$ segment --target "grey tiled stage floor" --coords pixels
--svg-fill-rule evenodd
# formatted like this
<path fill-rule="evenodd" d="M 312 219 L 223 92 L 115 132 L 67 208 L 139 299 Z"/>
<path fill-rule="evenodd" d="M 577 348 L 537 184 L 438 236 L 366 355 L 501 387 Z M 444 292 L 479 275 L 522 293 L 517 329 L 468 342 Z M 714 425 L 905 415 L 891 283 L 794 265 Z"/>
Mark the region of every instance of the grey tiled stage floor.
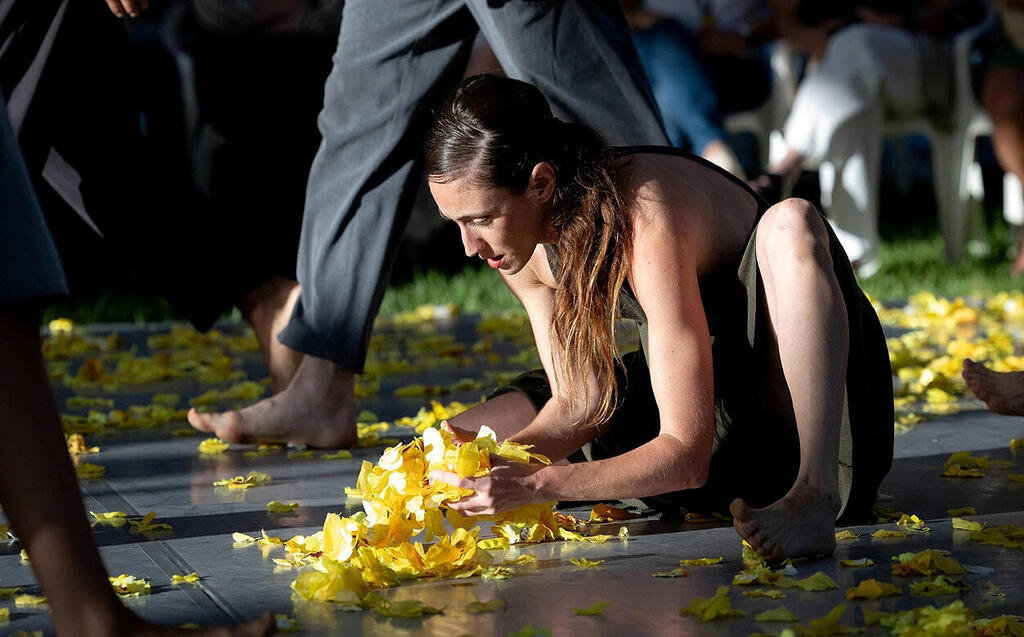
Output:
<path fill-rule="evenodd" d="M 628 521 L 631 539 L 600 544 L 551 543 L 519 547 L 495 554 L 499 560 L 525 551 L 539 558 L 508 581 L 482 582 L 478 579 L 413 583 L 383 592 L 390 599 L 417 599 L 446 610 L 442 615 L 419 620 L 386 620 L 372 613 L 344 613 L 326 605 L 293 600 L 289 586 L 297 571 L 277 567 L 254 546 L 233 549 L 230 534 L 235 531 L 286 536 L 317 531 L 326 512 L 346 510 L 343 486 L 354 484 L 361 459 L 375 460 L 381 449 L 356 450 L 351 460 L 288 459 L 286 451 L 262 458 L 244 458 L 242 446 L 214 458 L 200 458 L 195 449 L 200 438 L 175 438 L 159 432 L 139 431 L 95 441 L 103 452 L 87 459 L 107 467 L 104 479 L 82 484 L 87 508 L 97 511 L 121 510 L 134 515 L 151 511 L 174 528 L 168 537 L 143 538 L 124 529 L 96 528 L 96 538 L 110 572 L 149 577 L 153 594 L 126 602 L 147 619 L 175 625 L 191 621 L 204 625 L 240 620 L 268 610 L 297 617 L 305 634 L 328 632 L 374 635 L 505 635 L 530 624 L 551 630 L 554 635 L 720 634 L 745 635 L 754 632 L 776 632 L 785 625 L 756 623 L 754 614 L 784 604 L 805 623 L 845 601 L 845 589 L 866 578 L 894 581 L 905 590 L 899 598 L 850 603 L 842 624 L 862 625 L 861 607 L 888 610 L 951 602 L 954 597 L 924 598 L 911 596 L 907 578 L 891 578 L 888 565 L 892 554 L 929 548 L 949 549 L 964 564 L 992 567 L 995 574 L 964 576 L 973 588 L 961 598 L 982 616 L 1024 612 L 1024 551 L 981 546 L 952 531 L 945 510 L 972 504 L 987 523 L 1024 525 L 1024 485 L 1008 482 L 1007 472 L 1024 473 L 1024 464 L 1009 453 L 1009 438 L 1024 436 L 1024 421 L 973 410 L 929 422 L 896 438 L 897 458 L 882 491 L 893 498 L 882 503 L 927 518 L 932 532 L 903 539 L 841 541 L 834 558 L 797 563 L 801 577 L 822 570 L 839 582 L 840 590 L 812 593 L 791 589 L 786 600 L 747 599 L 737 587 L 729 593 L 734 606 L 748 611 L 746 618 L 704 625 L 677 612 L 694 596 L 709 596 L 741 569 L 739 540 L 731 528 L 698 528 L 668 519 Z M 947 479 L 939 476 L 949 452 L 967 449 L 1016 462 L 1011 469 L 993 469 L 981 480 Z M 16 542 L 0 548 L 0 583 L 37 592 L 31 570 L 19 560 Z M 237 493 L 211 487 L 213 481 L 255 469 L 271 474 L 272 484 Z M 6 599 L 0 603 L 12 607 L 11 620 L 0 632 L 50 628 L 44 610 L 16 608 Z M 675 567 L 680 557 L 725 556 L 724 565 L 690 568 L 686 578 L 656 579 L 650 573 Z M 415 411 L 421 400 L 394 401 L 386 387 L 377 399 L 367 405 L 385 419 Z M 505 611 L 471 616 L 463 610 L 470 600 L 505 599 Z M 296 501 L 302 505 L 296 514 L 274 515 L 264 511 L 269 500 Z M 204 577 L 200 586 L 169 587 L 169 575 L 194 571 Z M 611 601 L 603 617 L 577 617 L 572 609 L 600 601 Z M 838 559 L 871 557 L 877 565 L 862 570 L 838 567 Z M 576 556 L 606 561 L 596 569 L 579 569 L 567 560 Z M 1005 598 L 986 597 L 981 585 L 992 581 L 1006 594 Z M 148 401 L 148 397 L 117 395 L 128 404 Z M 258 378 L 259 365 L 249 359 L 250 376 Z M 456 378 L 469 375 L 463 370 L 451 373 Z M 602 530 L 614 533 L 619 523 Z"/>

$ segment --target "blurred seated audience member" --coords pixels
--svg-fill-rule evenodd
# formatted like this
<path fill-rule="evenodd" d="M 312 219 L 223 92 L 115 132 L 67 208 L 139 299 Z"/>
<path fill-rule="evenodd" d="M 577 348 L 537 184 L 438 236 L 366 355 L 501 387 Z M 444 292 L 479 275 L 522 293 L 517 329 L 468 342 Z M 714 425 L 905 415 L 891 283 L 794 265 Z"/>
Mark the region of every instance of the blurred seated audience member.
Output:
<path fill-rule="evenodd" d="M 771 90 L 771 70 L 764 46 L 775 35 L 770 4 L 763 0 L 714 0 L 679 2 L 675 0 L 621 0 L 640 59 L 649 79 L 669 137 L 674 145 L 689 149 L 743 179 L 743 170 L 733 150 L 729 147 L 723 121 L 726 115 L 757 108 L 768 98 Z"/>
<path fill-rule="evenodd" d="M 969 0 L 840 1 L 832 0 L 776 0 L 779 35 L 794 49 L 810 56 L 813 68 L 798 87 L 783 133 L 788 152 L 752 184 L 768 199 L 779 199 L 789 190 L 806 163 L 830 162 L 834 167 L 834 180 L 822 182 L 822 203 L 839 239 L 861 276 L 870 276 L 878 269 L 878 197 L 884 120 L 888 118 L 903 119 L 924 116 L 940 121 L 948 114 L 952 85 L 951 35 L 968 24 L 980 5 Z"/>
<path fill-rule="evenodd" d="M 81 260 L 92 257 L 80 247 L 95 241 L 106 254 L 116 255 L 116 266 L 137 272 L 150 288 L 165 298 L 199 330 L 208 329 L 231 305 L 237 305 L 256 333 L 276 389 L 286 385 L 302 357 L 277 342 L 274 336 L 287 322 L 299 290 L 293 276 L 295 242 L 275 226 L 258 229 L 277 240 L 251 247 L 247 231 L 255 226 L 239 203 L 221 201 L 224 210 L 215 209 L 177 156 L 143 136 L 138 78 L 148 70 L 137 66 L 124 24 L 116 15 L 135 15 L 146 6 L 136 0 L 125 6 L 128 0 L 0 0 L 0 90 L 8 101 L 11 122 L 37 195 L 62 254 L 76 254 Z M 260 104 L 249 104 L 243 111 L 262 111 L 271 120 Z M 270 258 L 268 248 L 284 251 L 284 258 Z M 265 175 L 257 176 L 269 190 L 275 182 Z M 75 289 L 76 262 L 68 268 Z M 276 270 L 278 262 L 288 263 L 289 270 Z"/>
<path fill-rule="evenodd" d="M 976 94 L 992 122 L 992 141 L 997 158 L 1002 168 L 1024 182 L 1024 0 L 997 0 L 995 7 L 997 18 L 991 27 L 979 39 L 975 47 L 978 60 L 974 75 Z M 1024 273 L 1024 233 L 1021 233 L 1017 256 L 1012 265 L 1012 273 L 1019 275 Z"/>

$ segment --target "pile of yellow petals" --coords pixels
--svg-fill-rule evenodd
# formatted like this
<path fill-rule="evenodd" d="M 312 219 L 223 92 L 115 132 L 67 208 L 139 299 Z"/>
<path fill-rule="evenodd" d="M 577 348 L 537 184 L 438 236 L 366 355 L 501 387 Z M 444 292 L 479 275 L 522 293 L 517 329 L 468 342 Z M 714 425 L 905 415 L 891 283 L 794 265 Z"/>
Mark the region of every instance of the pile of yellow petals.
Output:
<path fill-rule="evenodd" d="M 924 525 L 924 521 L 916 515 L 903 514 L 896 523 L 896 525 L 902 527 L 909 533 L 926 533 L 930 532 L 930 529 Z"/>
<path fill-rule="evenodd" d="M 962 565 L 946 551 L 935 549 L 927 549 L 916 553 L 903 553 L 893 557 L 892 574 L 896 576 L 914 576 L 919 575 L 930 576 L 934 573 L 953 574 L 963 574 L 967 572 Z"/>
<path fill-rule="evenodd" d="M 144 578 L 136 578 L 134 575 L 122 574 L 115 577 L 109 577 L 109 580 L 115 591 L 119 596 L 128 597 L 136 597 L 141 595 L 150 593 L 150 583 Z"/>
<path fill-rule="evenodd" d="M 312 536 L 297 536 L 284 544 L 290 559 L 274 561 L 279 565 L 312 566 L 312 570 L 301 572 L 291 586 L 304 599 L 329 601 L 355 608 L 368 608 L 365 595 L 372 589 L 394 586 L 403 581 L 424 578 L 462 578 L 477 575 L 498 578 L 511 576 L 515 570 L 508 566 L 489 567 L 493 559 L 486 549 L 505 548 L 511 544 L 559 539 L 605 540 L 613 536 L 584 536 L 561 526 L 553 511 L 553 503 L 532 504 L 491 517 L 467 517 L 445 507 L 445 503 L 473 493 L 469 490 L 426 479 L 432 470 L 450 471 L 463 478 L 484 476 L 491 470 L 490 455 L 519 463 L 548 462 L 547 458 L 531 452 L 528 446 L 509 442 L 497 443 L 493 432 L 484 426 L 476 439 L 456 446 L 449 431 L 430 428 L 411 442 L 387 448 L 376 465 L 364 460 L 355 488 L 346 488 L 348 496 L 361 498 L 364 510 L 350 517 L 328 514 L 323 529 Z M 478 521 L 491 521 L 498 537 L 480 540 Z M 448 535 L 445 520 L 455 530 Z M 571 517 L 572 527 L 582 523 Z"/>
<path fill-rule="evenodd" d="M 715 595 L 710 598 L 696 597 L 691 599 L 688 606 L 680 610 L 680 615 L 692 615 L 704 622 L 728 618 L 741 617 L 746 615 L 745 611 L 733 608 L 728 598 L 729 586 L 722 585 L 718 587 Z"/>
<path fill-rule="evenodd" d="M 244 490 L 256 486 L 262 486 L 268 484 L 272 481 L 271 477 L 265 473 L 257 471 L 251 471 L 245 476 L 238 475 L 232 478 L 217 480 L 212 485 L 216 487 L 226 487 L 231 490 Z"/>

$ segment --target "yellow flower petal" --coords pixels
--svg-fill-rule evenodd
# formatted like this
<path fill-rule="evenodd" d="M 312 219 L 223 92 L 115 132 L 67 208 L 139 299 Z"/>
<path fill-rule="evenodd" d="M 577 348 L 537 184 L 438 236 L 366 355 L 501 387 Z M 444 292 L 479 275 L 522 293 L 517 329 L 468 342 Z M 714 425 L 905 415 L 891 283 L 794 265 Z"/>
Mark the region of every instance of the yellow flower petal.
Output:
<path fill-rule="evenodd" d="M 797 581 L 796 585 L 803 590 L 808 591 L 822 591 L 839 587 L 832 578 L 820 571 L 808 577 Z"/>
<path fill-rule="evenodd" d="M 268 512 L 277 513 L 289 513 L 295 511 L 300 505 L 296 502 L 283 503 L 275 500 L 267 503 L 266 507 Z"/>
<path fill-rule="evenodd" d="M 901 591 L 899 588 L 887 582 L 881 582 L 874 579 L 869 579 L 861 581 L 856 587 L 848 589 L 846 595 L 848 600 L 859 599 L 876 599 L 884 597 L 900 595 Z"/>
<path fill-rule="evenodd" d="M 495 598 L 486 602 L 475 601 L 468 603 L 465 609 L 467 613 L 476 614 L 492 612 L 503 609 L 506 605 L 504 601 L 498 598 Z"/>
<path fill-rule="evenodd" d="M 587 616 L 595 616 L 602 615 L 605 609 L 610 602 L 605 601 L 592 604 L 589 606 L 581 608 L 577 607 L 573 609 L 576 615 Z"/>
<path fill-rule="evenodd" d="M 570 562 L 580 568 L 594 568 L 604 563 L 605 560 L 596 560 L 592 561 L 582 557 L 577 558 L 570 558 Z"/>
<path fill-rule="evenodd" d="M 755 621 L 762 622 L 794 622 L 798 619 L 794 614 L 783 606 L 778 607 L 778 608 L 767 610 L 754 616 Z"/>
<path fill-rule="evenodd" d="M 214 455 L 221 454 L 230 447 L 230 444 L 219 439 L 219 438 L 214 437 L 212 438 L 208 438 L 199 443 L 198 450 L 201 454 L 210 455 Z"/>

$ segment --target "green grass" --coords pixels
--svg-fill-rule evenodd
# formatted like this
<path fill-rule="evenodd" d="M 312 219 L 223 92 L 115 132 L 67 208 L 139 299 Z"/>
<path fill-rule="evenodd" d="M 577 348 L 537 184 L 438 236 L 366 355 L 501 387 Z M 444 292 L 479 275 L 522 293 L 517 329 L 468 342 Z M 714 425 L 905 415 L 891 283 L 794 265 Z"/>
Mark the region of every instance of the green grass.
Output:
<path fill-rule="evenodd" d="M 453 274 L 446 274 L 433 270 L 415 272 L 410 282 L 390 287 L 382 302 L 381 314 L 385 316 L 410 310 L 424 304 L 456 303 L 461 313 L 478 313 L 521 309 L 521 304 L 509 290 L 498 273 L 490 269 L 477 266 L 468 266 L 461 271 Z"/>
<path fill-rule="evenodd" d="M 942 297 L 990 293 L 1003 290 L 1020 289 L 1024 282 L 1009 275 L 1008 250 L 1015 241 L 1006 225 L 996 219 L 984 235 L 990 250 L 983 256 L 968 255 L 959 264 L 951 265 L 945 262 L 943 241 L 933 222 L 920 222 L 883 230 L 882 267 L 874 276 L 861 282 L 864 289 L 876 298 L 888 300 L 904 298 L 918 291 L 929 291 Z M 385 316 L 411 310 L 422 304 L 456 303 L 461 313 L 476 313 L 517 309 L 521 306 L 494 271 L 477 265 L 468 265 L 462 270 L 450 274 L 432 269 L 416 271 L 403 282 L 390 287 L 382 303 L 381 314 Z M 78 322 L 132 322 L 141 323 L 180 318 L 164 299 L 137 294 L 126 294 L 107 290 L 91 297 L 60 302 L 46 310 L 45 318 L 68 317 Z M 238 320 L 240 316 L 236 310 L 225 317 Z"/>
<path fill-rule="evenodd" d="M 967 296 L 1021 288 L 1023 281 L 1010 276 L 1008 254 L 1014 241 L 1007 226 L 999 221 L 990 225 L 982 243 L 988 248 L 983 255 L 967 254 L 958 264 L 948 264 L 945 259 L 943 238 L 934 227 L 900 229 L 898 236 L 883 238 L 881 249 L 882 266 L 874 276 L 861 281 L 862 288 L 878 299 L 900 299 L 920 291 L 929 291 L 939 296 Z"/>

